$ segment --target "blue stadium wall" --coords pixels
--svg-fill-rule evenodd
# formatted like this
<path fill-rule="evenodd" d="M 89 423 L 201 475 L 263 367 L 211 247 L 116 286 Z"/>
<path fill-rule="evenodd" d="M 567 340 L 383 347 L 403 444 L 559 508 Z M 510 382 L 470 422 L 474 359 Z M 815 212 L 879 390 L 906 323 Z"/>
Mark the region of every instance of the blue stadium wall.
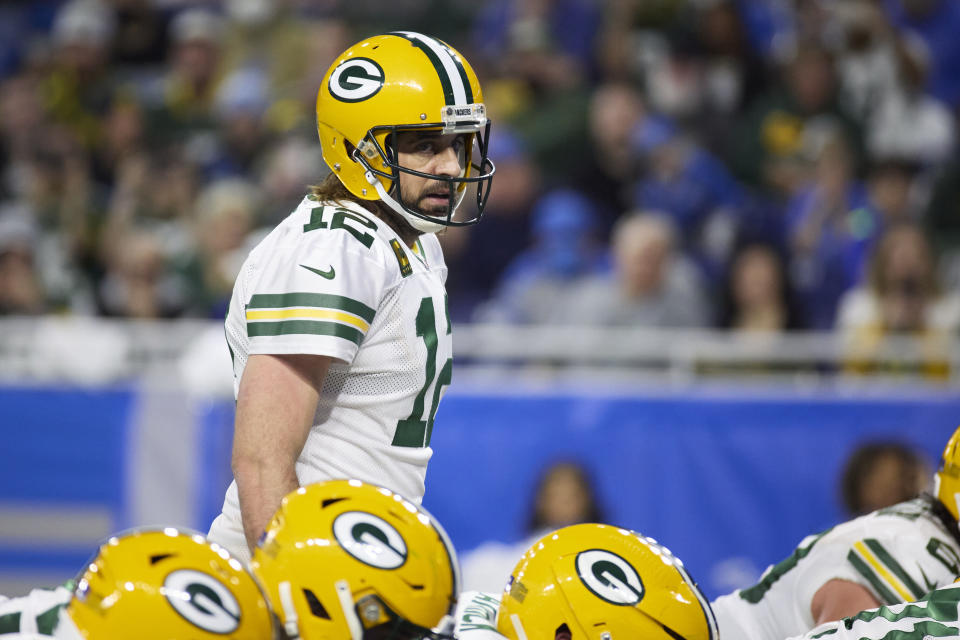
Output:
<path fill-rule="evenodd" d="M 649 534 L 674 549 L 712 598 L 786 555 L 804 535 L 826 528 L 842 518 L 836 485 L 843 461 L 864 439 L 893 439 L 913 444 L 935 461 L 948 437 L 960 422 L 960 396 L 955 392 L 842 393 L 690 388 L 682 392 L 647 390 L 633 392 L 458 389 L 455 384 L 437 415 L 425 505 L 443 522 L 459 550 L 470 550 L 487 540 L 519 541 L 524 537 L 535 481 L 542 468 L 562 458 L 582 461 L 595 479 L 608 521 Z M 233 401 L 196 398 L 176 390 L 130 387 L 95 389 L 0 387 L 0 588 L 15 592 L 67 578 L 85 563 L 100 536 L 132 526 L 177 524 L 204 530 L 217 512 L 230 477 L 229 458 Z"/>

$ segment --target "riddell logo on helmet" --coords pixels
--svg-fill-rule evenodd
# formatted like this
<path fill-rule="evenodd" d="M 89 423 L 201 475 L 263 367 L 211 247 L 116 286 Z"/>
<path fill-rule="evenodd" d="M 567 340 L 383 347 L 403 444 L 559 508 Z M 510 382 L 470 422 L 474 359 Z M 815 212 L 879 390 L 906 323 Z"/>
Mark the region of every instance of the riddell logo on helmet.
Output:
<path fill-rule="evenodd" d="M 368 58 L 354 57 L 346 60 L 336 67 L 331 74 L 328 85 L 329 91 L 334 98 L 346 102 L 357 102 L 365 100 L 373 96 L 380 91 L 384 83 L 384 72 L 378 63 Z"/>

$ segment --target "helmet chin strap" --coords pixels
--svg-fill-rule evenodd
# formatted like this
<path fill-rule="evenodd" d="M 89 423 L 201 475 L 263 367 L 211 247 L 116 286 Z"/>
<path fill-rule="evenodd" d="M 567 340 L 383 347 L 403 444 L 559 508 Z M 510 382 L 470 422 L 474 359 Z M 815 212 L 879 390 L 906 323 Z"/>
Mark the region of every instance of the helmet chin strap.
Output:
<path fill-rule="evenodd" d="M 376 190 L 381 200 L 385 203 L 393 210 L 399 214 L 415 229 L 423 233 L 436 233 L 446 228 L 445 224 L 424 219 L 411 214 L 403 208 L 403 206 L 387 193 L 382 183 L 370 170 L 364 174 L 367 180 Z M 464 194 L 460 194 L 455 206 L 458 207 L 463 198 Z"/>

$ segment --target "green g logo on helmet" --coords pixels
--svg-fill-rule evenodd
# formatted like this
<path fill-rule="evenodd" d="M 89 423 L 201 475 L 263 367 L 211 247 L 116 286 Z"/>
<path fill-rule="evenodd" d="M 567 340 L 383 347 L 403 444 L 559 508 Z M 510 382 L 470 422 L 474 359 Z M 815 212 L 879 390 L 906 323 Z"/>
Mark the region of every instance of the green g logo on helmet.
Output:
<path fill-rule="evenodd" d="M 607 550 L 595 549 L 581 552 L 577 555 L 575 563 L 578 576 L 589 591 L 606 602 L 616 605 L 631 606 L 638 604 L 644 596 L 644 587 L 638 572 L 623 558 Z"/>
<path fill-rule="evenodd" d="M 340 514 L 333 522 L 333 533 L 336 540 L 348 554 L 367 565 L 386 570 L 400 568 L 407 560 L 407 546 L 402 536 L 393 526 L 381 518 L 370 513 L 358 511 L 350 511 Z"/>
<path fill-rule="evenodd" d="M 359 102 L 370 98 L 380 91 L 384 83 L 384 72 L 382 68 L 376 61 L 362 57 L 353 57 L 342 62 L 330 75 L 328 87 L 331 94 L 334 98 L 344 102 Z"/>
<path fill-rule="evenodd" d="M 177 613 L 196 627 L 217 634 L 228 634 L 238 629 L 241 613 L 240 606 L 236 598 L 225 585 L 211 576 L 199 571 L 182 569 L 170 573 L 163 582 L 163 592 L 167 600 Z"/>

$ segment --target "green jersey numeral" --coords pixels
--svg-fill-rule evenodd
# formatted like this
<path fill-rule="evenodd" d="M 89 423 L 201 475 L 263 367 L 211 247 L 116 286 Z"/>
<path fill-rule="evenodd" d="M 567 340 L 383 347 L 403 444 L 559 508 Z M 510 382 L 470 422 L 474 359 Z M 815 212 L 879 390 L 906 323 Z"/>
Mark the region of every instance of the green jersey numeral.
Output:
<path fill-rule="evenodd" d="M 368 249 L 372 246 L 374 239 L 373 235 L 357 227 L 357 225 L 368 229 L 377 230 L 377 224 L 359 214 L 343 209 L 333 209 L 329 224 L 325 218 L 328 211 L 332 211 L 327 207 L 316 207 L 311 210 L 310 221 L 303 226 L 304 233 L 318 229 L 343 229 L 349 233 Z"/>
<path fill-rule="evenodd" d="M 427 353 L 424 384 L 415 399 L 411 413 L 408 418 L 398 421 L 392 445 L 406 447 L 429 447 L 435 416 L 443 387 L 450 385 L 452 378 L 452 358 L 448 358 L 437 375 L 438 332 L 434 308 L 433 298 L 422 298 L 416 318 L 416 336 L 423 338 Z M 425 413 L 424 406 L 427 392 L 436 377 L 436 383 L 430 405 Z M 450 333 L 450 321 L 447 313 L 447 328 L 446 333 Z"/>

